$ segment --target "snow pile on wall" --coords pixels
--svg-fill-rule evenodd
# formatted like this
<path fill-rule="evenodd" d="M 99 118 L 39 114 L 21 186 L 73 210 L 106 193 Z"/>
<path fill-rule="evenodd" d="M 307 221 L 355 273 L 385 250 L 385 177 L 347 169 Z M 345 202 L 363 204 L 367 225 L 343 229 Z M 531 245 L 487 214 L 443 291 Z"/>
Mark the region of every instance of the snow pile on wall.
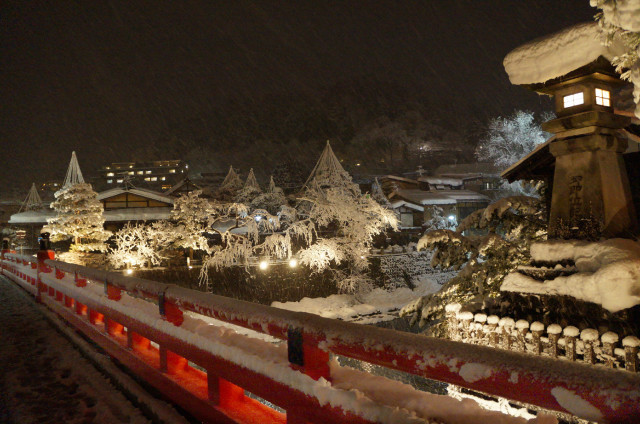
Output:
<path fill-rule="evenodd" d="M 404 255 L 390 255 L 380 256 L 380 270 L 388 280 L 390 285 L 394 287 L 401 287 L 406 286 L 405 276 L 412 279 L 420 275 L 435 273 L 430 264 L 431 262 L 432 252 L 412 252 Z"/>
<path fill-rule="evenodd" d="M 506 56 L 503 62 L 504 67 L 512 84 L 525 84 L 542 83 L 566 74 L 596 60 L 599 56 L 603 56 L 610 61 L 615 57 L 624 53 L 624 48 L 620 40 L 614 39 L 609 46 L 603 46 L 604 35 L 596 22 L 590 22 L 577 25 L 547 36 L 539 38 L 515 49 Z"/>
<path fill-rule="evenodd" d="M 624 239 L 611 239 L 600 242 L 590 242 L 571 240 L 536 243 L 531 246 L 532 261 L 537 262 L 556 262 L 565 261 L 574 262 L 577 273 L 569 276 L 563 276 L 541 282 L 522 274 L 515 272 L 507 275 L 500 289 L 505 291 L 534 294 L 563 295 L 598 304 L 611 312 L 616 312 L 640 304 L 640 243 Z"/>

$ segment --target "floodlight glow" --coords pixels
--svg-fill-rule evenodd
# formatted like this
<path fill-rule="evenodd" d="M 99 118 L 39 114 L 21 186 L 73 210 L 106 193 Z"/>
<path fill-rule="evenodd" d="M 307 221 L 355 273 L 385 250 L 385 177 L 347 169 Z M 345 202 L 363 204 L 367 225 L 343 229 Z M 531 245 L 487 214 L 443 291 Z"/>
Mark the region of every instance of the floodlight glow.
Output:
<path fill-rule="evenodd" d="M 263 218 L 259 215 L 258 214 L 255 218 L 255 221 L 258 222 Z"/>
<path fill-rule="evenodd" d="M 268 262 L 265 260 L 261 261 L 260 260 L 259 267 L 262 270 L 266 270 L 268 267 Z"/>
<path fill-rule="evenodd" d="M 289 262 L 289 266 L 292 268 L 296 267 L 298 263 L 296 259 L 294 258 L 292 258 Z"/>
<path fill-rule="evenodd" d="M 449 217 L 448 215 L 448 219 L 451 221 L 454 221 L 455 220 L 455 216 L 454 215 L 450 215 Z"/>
<path fill-rule="evenodd" d="M 126 274 L 129 275 L 131 275 L 133 272 L 133 270 L 129 268 L 129 269 L 126 270 Z"/>

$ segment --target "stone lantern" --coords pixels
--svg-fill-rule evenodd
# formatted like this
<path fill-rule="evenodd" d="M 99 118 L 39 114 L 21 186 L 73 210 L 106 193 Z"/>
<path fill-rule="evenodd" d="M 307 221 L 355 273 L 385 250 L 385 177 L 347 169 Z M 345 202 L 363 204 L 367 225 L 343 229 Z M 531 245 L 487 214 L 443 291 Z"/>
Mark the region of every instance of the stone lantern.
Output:
<path fill-rule="evenodd" d="M 512 52 L 505 60 L 505 68 L 512 79 L 531 80 L 520 84 L 541 94 L 551 95 L 554 99 L 556 118 L 542 124 L 544 131 L 554 134 L 546 143 L 503 173 L 504 178 L 514 180 L 529 177 L 546 179 L 550 186 L 549 213 L 549 238 L 580 238 L 632 236 L 638 233 L 637 218 L 623 155 L 628 149 L 631 136 L 625 129 L 631 122 L 631 117 L 619 114 L 614 109 L 617 94 L 627 83 L 619 79 L 608 57 L 614 55 L 593 36 L 598 27 L 584 25 L 578 33 L 573 28 Z M 563 40 L 569 34 L 586 38 L 581 44 L 568 45 Z M 528 68 L 535 60 L 540 68 L 545 68 L 545 60 L 549 66 L 537 74 Z M 575 49 L 586 49 L 582 53 Z M 563 55 L 574 58 L 565 59 Z"/>

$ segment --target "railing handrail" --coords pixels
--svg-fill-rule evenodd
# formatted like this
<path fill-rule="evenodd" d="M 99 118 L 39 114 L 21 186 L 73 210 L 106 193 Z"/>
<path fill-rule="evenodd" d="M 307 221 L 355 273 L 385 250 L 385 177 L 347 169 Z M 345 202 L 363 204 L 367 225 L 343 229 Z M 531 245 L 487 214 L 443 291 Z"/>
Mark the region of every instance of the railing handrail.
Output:
<path fill-rule="evenodd" d="M 498 350 L 488 347 L 469 344 L 330 319 L 307 313 L 290 311 L 202 292 L 170 284 L 166 284 L 47 259 L 46 264 L 57 269 L 111 285 L 122 290 L 157 301 L 162 298 L 182 309 L 244 327 L 285 340 L 290 329 L 297 329 L 315 344 L 334 353 L 401 371 L 446 382 L 519 401 L 557 410 L 566 409 L 552 393 L 555 388 L 562 387 L 584 396 L 592 394 L 587 400 L 601 408 L 614 404 L 605 394 L 625 392 L 629 395 L 628 404 L 640 400 L 640 375 L 543 357 L 527 357 L 525 362 L 520 353 Z M 475 374 L 482 369 L 490 376 L 482 379 Z M 622 408 L 634 407 L 623 402 Z M 535 394 L 528 389 L 536 387 Z"/>

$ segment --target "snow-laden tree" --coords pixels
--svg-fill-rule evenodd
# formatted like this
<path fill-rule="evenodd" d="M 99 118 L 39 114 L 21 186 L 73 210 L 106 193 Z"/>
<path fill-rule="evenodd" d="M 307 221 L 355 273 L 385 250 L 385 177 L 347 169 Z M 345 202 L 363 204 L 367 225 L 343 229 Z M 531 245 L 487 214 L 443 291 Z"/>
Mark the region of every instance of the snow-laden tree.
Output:
<path fill-rule="evenodd" d="M 300 263 L 316 271 L 331 269 L 338 287 L 343 291 L 354 292 L 361 290 L 372 283 L 364 272 L 368 267 L 366 256 L 374 236 L 388 227 L 397 228 L 397 218 L 393 212 L 381 206 L 369 196 L 363 196 L 358 187 L 343 170 L 328 144 L 305 186 L 305 192 L 295 209 L 286 205 L 282 206 L 279 213 L 275 215 L 264 209 L 253 209 L 241 204 L 216 204 L 208 227 L 221 235 L 222 245 L 213 250 L 204 263 L 202 276 L 206 281 L 208 268 L 219 268 L 235 265 L 247 265 L 259 258 L 281 260 L 296 256 Z"/>
<path fill-rule="evenodd" d="M 457 225 L 458 224 L 454 216 L 451 220 L 449 216 L 445 215 L 443 208 L 436 205 L 429 207 L 430 217 L 424 222 L 425 232 L 443 229 L 454 230 Z"/>
<path fill-rule="evenodd" d="M 384 193 L 380 183 L 377 178 L 375 178 L 371 188 L 371 197 L 377 202 L 381 205 L 387 208 L 392 207 L 388 199 Z"/>
<path fill-rule="evenodd" d="M 221 200 L 230 201 L 235 198 L 237 192 L 243 188 L 243 184 L 241 179 L 235 171 L 231 165 L 226 176 L 218 190 L 216 194 L 216 197 Z"/>
<path fill-rule="evenodd" d="M 270 214 L 275 215 L 281 212 L 282 205 L 287 205 L 287 200 L 282 189 L 276 186 L 273 177 L 271 177 L 268 191 L 260 194 L 252 199 L 249 206 L 253 209 L 266 209 Z"/>
<path fill-rule="evenodd" d="M 539 122 L 537 122 L 533 113 L 519 110 L 509 117 L 497 117 L 490 121 L 485 137 L 479 143 L 475 153 L 478 160 L 492 163 L 499 167 L 506 168 L 510 166 L 532 151 L 537 145 L 543 143 L 550 135 L 542 130 Z"/>
<path fill-rule="evenodd" d="M 251 168 L 244 185 L 237 193 L 235 197 L 235 202 L 238 203 L 248 204 L 252 202 L 255 198 L 262 194 L 262 191 L 258 183 L 252 168 Z"/>
<path fill-rule="evenodd" d="M 48 219 L 48 224 L 43 230 L 50 233 L 52 242 L 72 239 L 71 250 L 79 252 L 100 251 L 106 251 L 104 243 L 112 234 L 104 229 L 103 205 L 97 198 L 97 194 L 90 185 L 85 182 L 74 150 L 70 161 L 62 188 L 54 194 L 55 199 L 51 206 L 56 212 L 56 217 Z"/>
<path fill-rule="evenodd" d="M 475 154 L 477 159 L 482 162 L 490 162 L 503 169 L 507 168 L 534 150 L 536 146 L 546 141 L 550 134 L 543 131 L 533 113 L 519 110 L 509 117 L 497 117 L 490 121 L 484 137 L 477 146 Z M 534 189 L 525 187 L 519 181 L 509 184 L 505 182 L 503 188 L 515 193 L 531 195 L 535 193 Z M 548 120 L 550 116 L 544 116 L 542 120 Z"/>
<path fill-rule="evenodd" d="M 420 239 L 417 249 L 433 249 L 432 266 L 436 267 L 460 269 L 458 275 L 445 284 L 439 292 L 420 298 L 403 308 L 401 315 L 411 317 L 412 324 L 419 321 L 421 327 L 430 324 L 427 330 L 431 335 L 445 335 L 444 307 L 449 303 L 475 304 L 479 306 L 497 297 L 504 277 L 518 266 L 528 262 L 530 258 L 529 248 L 532 242 L 545 240 L 547 225 L 543 202 L 537 198 L 525 196 L 514 196 L 498 200 L 484 209 L 476 211 L 463 220 L 455 231 L 444 229 L 429 232 Z M 486 236 L 466 236 L 462 233 L 471 229 L 486 230 Z"/>
<path fill-rule="evenodd" d="M 208 240 L 205 235 L 207 231 L 207 226 L 210 217 L 213 212 L 212 204 L 206 199 L 201 197 L 202 190 L 196 190 L 182 195 L 175 200 L 173 209 L 170 214 L 169 222 L 163 222 L 155 227 L 158 230 L 165 229 L 166 233 L 166 237 L 171 243 L 175 247 L 206 251 L 208 248 Z"/>
<path fill-rule="evenodd" d="M 104 243 L 112 234 L 104 229 L 103 205 L 97 198 L 97 194 L 92 188 L 90 184 L 84 183 L 77 183 L 63 188 L 55 193 L 55 199 L 50 206 L 56 211 L 56 216 L 49 219 L 43 231 L 48 231 L 51 235 L 51 241 L 55 242 L 71 238 L 73 243 L 70 249 L 74 251 L 106 251 Z"/>
<path fill-rule="evenodd" d="M 171 229 L 166 227 L 166 222 L 162 221 L 149 225 L 142 223 L 128 223 L 120 230 L 114 234 L 114 238 L 115 248 L 110 248 L 107 257 L 111 265 L 115 268 L 125 268 L 129 266 L 144 266 L 159 265 L 165 257 L 163 253 L 168 247 L 172 237 Z"/>
<path fill-rule="evenodd" d="M 614 38 L 618 38 L 625 47 L 625 52 L 621 55 L 613 58 L 612 63 L 623 80 L 627 80 L 633 83 L 634 87 L 633 97 L 636 105 L 635 113 L 640 119 L 640 3 L 636 0 L 590 0 L 591 7 L 597 7 L 602 10 L 595 17 L 606 36 L 604 41 L 605 45 L 610 44 Z"/>

